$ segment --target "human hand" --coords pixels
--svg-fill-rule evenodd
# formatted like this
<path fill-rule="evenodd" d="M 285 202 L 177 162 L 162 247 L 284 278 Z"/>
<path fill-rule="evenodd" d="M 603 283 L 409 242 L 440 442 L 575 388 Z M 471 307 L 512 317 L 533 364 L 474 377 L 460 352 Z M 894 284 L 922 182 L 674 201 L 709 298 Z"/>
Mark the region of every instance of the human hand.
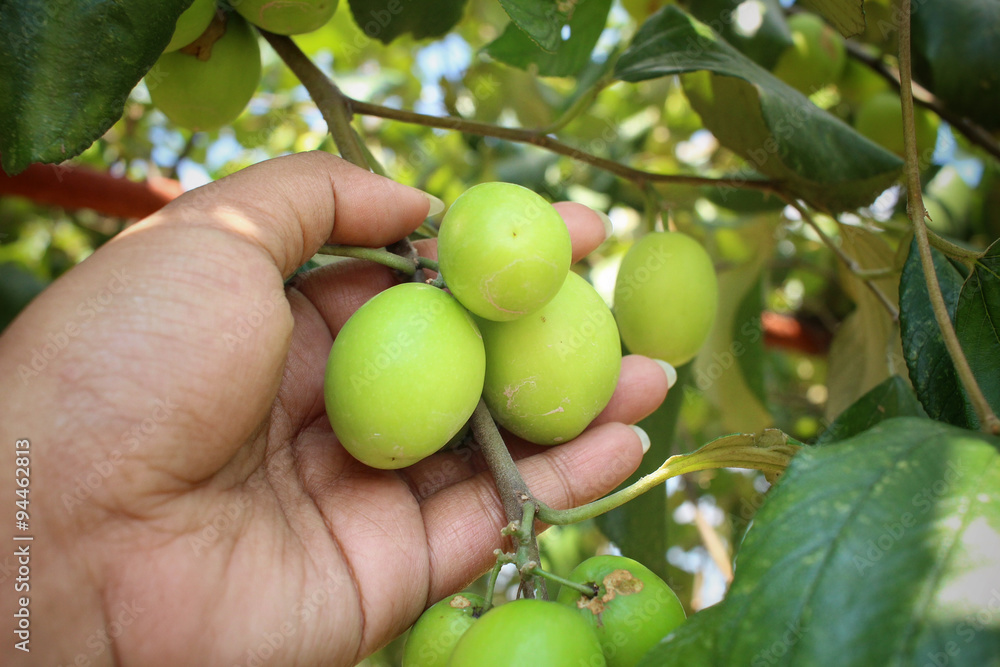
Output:
<path fill-rule="evenodd" d="M 284 285 L 284 280 L 325 242 L 380 246 L 404 237 L 422 222 L 430 204 L 425 195 L 320 152 L 271 160 L 189 193 L 121 234 L 45 291 L 0 337 L 2 443 L 31 439 L 31 655 L 5 647 L 10 663 L 175 665 L 354 664 L 406 629 L 427 605 L 469 583 L 491 566 L 505 520 L 500 501 L 478 453 L 468 449 L 441 452 L 405 470 L 371 470 L 346 454 L 331 431 L 322 403 L 324 367 L 333 338 L 356 307 L 396 281 L 390 270 L 353 259 L 309 272 Z M 632 472 L 643 456 L 639 436 L 627 427 L 660 404 L 669 386 L 662 370 L 652 360 L 627 356 L 615 397 L 589 430 L 569 444 L 546 449 L 511 440 L 510 447 L 530 488 L 543 501 L 556 508 L 578 505 L 608 492 Z M 605 239 L 599 216 L 579 204 L 560 204 L 578 260 Z M 7 455 L 0 497 L 14 497 L 13 456 Z M 11 619 L 15 603 L 5 592 L 1 616 Z M 433 256 L 433 242 L 417 245 Z"/>

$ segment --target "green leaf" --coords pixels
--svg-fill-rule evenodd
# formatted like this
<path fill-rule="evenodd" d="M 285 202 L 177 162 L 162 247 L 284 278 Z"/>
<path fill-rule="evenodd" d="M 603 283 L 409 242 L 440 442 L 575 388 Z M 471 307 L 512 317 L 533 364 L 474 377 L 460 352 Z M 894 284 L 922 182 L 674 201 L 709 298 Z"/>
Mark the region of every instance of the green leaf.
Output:
<path fill-rule="evenodd" d="M 742 352 L 737 358 L 745 383 L 753 395 L 761 404 L 766 406 L 767 398 L 765 387 L 764 363 L 765 355 L 761 314 L 765 305 L 765 293 L 763 280 L 760 276 L 747 291 L 736 310 L 731 333 L 734 348 Z"/>
<path fill-rule="evenodd" d="M 18 173 L 34 162 L 60 162 L 80 154 L 120 119 L 129 93 L 157 59 L 171 37 L 176 19 L 192 0 L 19 0 L 0 3 L 0 123 L 0 151 L 3 169 L 9 174 Z"/>
<path fill-rule="evenodd" d="M 734 580 L 725 600 L 706 612 L 698 612 L 648 655 L 643 664 L 663 667 L 753 665 L 995 665 L 1000 651 L 1000 589 L 996 577 L 1000 562 L 1000 440 L 926 419 L 890 419 L 847 441 L 800 451 L 755 517 L 738 554 Z"/>
<path fill-rule="evenodd" d="M 855 436 L 888 419 L 905 416 L 918 417 L 926 417 L 927 415 L 913 391 L 904 379 L 898 375 L 893 375 L 860 398 L 836 418 L 817 440 L 817 445 L 846 439 Z"/>
<path fill-rule="evenodd" d="M 903 354 L 898 328 L 886 308 L 866 284 L 843 266 L 839 265 L 841 286 L 855 304 L 855 310 L 842 322 L 832 339 L 828 362 L 826 418 L 832 420 L 866 393 L 891 376 L 902 364 Z M 841 248 L 864 269 L 883 269 L 895 264 L 895 252 L 880 236 L 863 228 L 841 225 Z M 896 303 L 898 284 L 893 276 L 872 280 L 891 303 Z"/>
<path fill-rule="evenodd" d="M 666 555 L 668 518 L 667 511 L 667 498 L 665 493 L 650 492 L 642 495 L 624 505 L 597 517 L 595 521 L 602 533 L 619 547 L 623 554 L 641 562 L 663 578 L 668 579 Z M 678 380 L 656 411 L 638 424 L 650 437 L 651 445 L 640 466 L 618 489 L 626 487 L 645 475 L 654 471 L 674 453 L 674 436 L 685 394 L 685 386 L 691 382 L 692 364 L 686 364 L 678 368 Z"/>
<path fill-rule="evenodd" d="M 37 295 L 48 285 L 17 263 L 9 262 L 0 263 L 0 333 L 6 328 L 28 304 Z"/>
<path fill-rule="evenodd" d="M 403 35 L 409 33 L 416 39 L 433 38 L 445 35 L 462 17 L 466 0 L 387 0 L 349 0 L 349 5 L 355 22 L 367 36 L 386 44 Z"/>
<path fill-rule="evenodd" d="M 900 325 L 904 355 L 910 378 L 918 398 L 931 418 L 964 427 L 970 425 L 967 416 L 967 402 L 934 316 L 915 239 L 910 244 L 909 254 L 903 269 L 900 281 Z M 932 248 L 935 270 L 949 315 L 953 321 L 964 278 L 946 256 Z"/>
<path fill-rule="evenodd" d="M 1000 116 L 996 113 L 1000 105 L 1000 40 L 1000 4 L 994 0 L 922 0 L 913 14 L 911 27 L 914 77 L 944 101 L 949 109 L 969 117 L 991 130 L 1000 129 Z"/>
<path fill-rule="evenodd" d="M 899 176 L 902 160 L 863 137 L 723 41 L 712 30 L 675 7 L 667 5 L 645 22 L 617 63 L 615 73 L 622 80 L 633 81 L 706 70 L 703 74 L 684 77 L 685 91 L 706 127 L 714 133 L 721 143 L 748 161 L 753 169 L 780 181 L 802 198 L 835 210 L 845 210 L 867 205 Z"/>
<path fill-rule="evenodd" d="M 979 386 L 994 412 L 1000 411 L 1000 240 L 992 244 L 978 261 L 962 288 L 954 318 L 957 336 Z M 971 404 L 966 404 L 966 413 L 970 426 L 978 428 L 979 421 Z"/>
<path fill-rule="evenodd" d="M 501 5 L 516 26 L 522 30 L 532 41 L 545 51 L 554 52 L 561 46 L 561 28 L 569 21 L 578 0 L 557 3 L 550 0 L 500 0 Z"/>
<path fill-rule="evenodd" d="M 687 10 L 695 17 L 705 23 L 723 37 L 726 41 L 748 57 L 766 69 L 772 69 L 783 51 L 793 44 L 791 33 L 778 0 L 766 0 L 748 5 L 744 5 L 744 0 L 692 0 Z M 741 6 L 753 9 L 760 12 L 760 24 L 748 29 L 747 22 L 740 21 Z"/>
<path fill-rule="evenodd" d="M 706 186 L 701 189 L 702 194 L 714 204 L 742 213 L 752 213 L 778 211 L 784 209 L 787 204 L 778 197 L 770 193 L 746 188 L 738 188 L 711 186 Z M 726 174 L 724 178 L 738 177 L 738 174 Z"/>
<path fill-rule="evenodd" d="M 543 76 L 572 76 L 588 64 L 594 47 L 604 28 L 612 0 L 580 0 L 569 23 L 571 36 L 565 41 L 560 40 L 554 51 L 545 51 L 513 23 L 508 24 L 503 34 L 485 47 L 485 51 L 494 58 L 509 65 L 527 70 L 533 66 L 537 67 L 537 74 Z"/>
<path fill-rule="evenodd" d="M 828 21 L 845 37 L 851 37 L 863 34 L 866 26 L 864 7 L 863 9 L 864 0 L 799 0 L 803 6 L 821 15 Z"/>

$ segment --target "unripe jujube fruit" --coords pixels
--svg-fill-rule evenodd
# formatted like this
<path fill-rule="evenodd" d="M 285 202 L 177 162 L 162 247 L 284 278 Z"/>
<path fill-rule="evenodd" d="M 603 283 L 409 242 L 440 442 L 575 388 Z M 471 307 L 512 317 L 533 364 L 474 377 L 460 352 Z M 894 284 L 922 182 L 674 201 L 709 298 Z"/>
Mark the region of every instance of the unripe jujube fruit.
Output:
<path fill-rule="evenodd" d="M 161 56 L 145 78 L 153 104 L 177 125 L 193 130 L 213 130 L 231 122 L 238 117 L 252 97 L 260 80 L 261 70 L 260 52 L 256 36 L 250 26 L 238 15 L 228 14 L 224 34 L 211 45 L 211 53 L 207 60 L 181 51 L 166 53 Z"/>
<path fill-rule="evenodd" d="M 615 314 L 622 338 L 629 351 L 666 361 L 676 367 L 691 360 L 706 340 L 714 323 L 718 302 L 718 283 L 711 258 L 696 240 L 680 232 L 659 232 L 645 235 L 629 249 L 620 266 L 615 287 Z"/>
<path fill-rule="evenodd" d="M 557 601 L 574 609 L 592 626 L 600 642 L 609 667 L 634 667 L 648 651 L 670 632 L 684 621 L 686 617 L 682 603 L 666 583 L 647 567 L 636 561 L 622 556 L 604 555 L 589 558 L 578 565 L 568 577 L 573 582 L 598 587 L 597 595 L 587 596 L 567 586 L 561 587 Z"/>
<path fill-rule="evenodd" d="M 836 81 L 840 74 L 846 61 L 846 53 L 842 37 L 818 16 L 810 13 L 798 13 L 788 19 L 788 25 L 791 31 L 793 44 L 782 53 L 774 67 L 773 74 L 801 92 L 808 95 Z"/>
<path fill-rule="evenodd" d="M 901 157 L 904 153 L 903 124 L 900 98 L 894 92 L 884 91 L 870 97 L 859 106 L 854 122 L 855 129 L 861 134 Z M 934 151 L 937 135 L 937 125 L 936 116 L 922 107 L 914 107 L 914 118 L 917 143 L 918 157 Z"/>
<path fill-rule="evenodd" d="M 231 0 L 230 4 L 245 18 L 251 23 L 270 32 L 286 35 L 300 34 L 314 31 L 326 24 L 333 17 L 338 5 L 338 0 Z"/>
<path fill-rule="evenodd" d="M 597 638 L 590 625 L 576 612 L 558 603 L 535 599 L 519 599 L 491 609 L 466 631 L 456 647 L 448 663 L 449 667 L 524 667 L 528 666 L 563 667 L 602 667 L 606 664 Z"/>
<path fill-rule="evenodd" d="M 535 443 L 549 445 L 567 441 L 577 436 L 607 404 L 613 394 L 621 368 L 621 347 L 614 319 L 601 297 L 582 277 L 570 271 L 556 297 L 533 314 L 508 322 L 478 320 L 486 348 L 487 364 L 484 398 L 492 414 L 500 424 L 516 435 Z"/>
<path fill-rule="evenodd" d="M 333 430 L 347 451 L 362 462 L 375 468 L 392 469 L 408 466 L 437 451 L 468 421 L 480 399 L 485 369 L 485 355 L 481 336 L 473 320 L 455 299 L 438 288 L 419 283 L 406 283 L 383 291 L 361 307 L 344 325 L 334 342 L 328 360 L 325 381 L 326 408 Z"/>
<path fill-rule="evenodd" d="M 170 41 L 164 50 L 164 53 L 173 51 L 188 45 L 199 37 L 209 25 L 216 12 L 216 0 L 194 0 L 190 6 L 180 14 L 175 24 L 175 28 Z"/>
<path fill-rule="evenodd" d="M 572 261 L 571 242 L 566 225 L 556 210 L 539 195 L 523 187 L 507 183 L 483 183 L 470 188 L 457 199 L 443 218 L 438 239 L 438 256 L 441 273 L 449 289 L 462 304 L 477 316 L 496 321 L 512 320 L 536 311 L 553 298 L 562 286 Z"/>
<path fill-rule="evenodd" d="M 446 597 L 433 605 L 424 612 L 411 629 L 406 641 L 402 658 L 402 667 L 445 667 L 456 645 L 463 635 L 476 621 L 483 612 L 485 601 L 482 596 L 469 593 L 461 593 Z"/>

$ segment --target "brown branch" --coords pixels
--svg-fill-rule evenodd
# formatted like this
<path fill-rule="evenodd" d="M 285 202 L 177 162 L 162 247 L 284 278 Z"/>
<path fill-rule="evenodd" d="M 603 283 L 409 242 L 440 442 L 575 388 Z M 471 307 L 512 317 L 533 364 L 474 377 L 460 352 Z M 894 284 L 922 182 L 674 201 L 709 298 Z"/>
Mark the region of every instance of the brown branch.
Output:
<path fill-rule="evenodd" d="M 972 143 L 979 146 L 994 157 L 1000 160 L 1000 145 L 987 130 L 973 121 L 947 108 L 942 101 L 929 91 L 918 84 L 913 84 L 913 95 L 914 101 L 931 110 L 964 135 Z M 898 92 L 901 86 L 899 70 L 888 65 L 879 57 L 869 53 L 856 43 L 848 41 L 844 43 L 851 57 L 866 65 L 889 82 Z"/>
<path fill-rule="evenodd" d="M 514 142 L 533 145 L 607 171 L 632 182 L 641 188 L 648 183 L 667 183 L 700 186 L 716 186 L 751 189 L 778 194 L 781 186 L 775 181 L 704 177 L 691 175 L 657 173 L 630 167 L 609 159 L 599 157 L 568 145 L 541 131 L 517 128 L 510 128 L 449 116 L 441 117 L 427 115 L 401 109 L 394 109 L 349 98 L 350 108 L 356 113 L 430 127 L 451 130 L 479 136 L 487 136 Z"/>

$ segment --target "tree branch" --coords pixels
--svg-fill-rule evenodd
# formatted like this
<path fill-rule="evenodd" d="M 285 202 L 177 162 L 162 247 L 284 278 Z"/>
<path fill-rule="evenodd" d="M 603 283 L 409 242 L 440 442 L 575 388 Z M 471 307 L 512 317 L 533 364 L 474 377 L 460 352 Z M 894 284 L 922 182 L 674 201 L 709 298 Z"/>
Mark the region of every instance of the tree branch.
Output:
<path fill-rule="evenodd" d="M 904 130 L 905 166 L 907 185 L 907 213 L 912 223 L 933 311 L 947 349 L 964 388 L 976 412 L 982 431 L 1000 435 L 1000 421 L 994 413 L 978 384 L 956 334 L 946 307 L 934 266 L 925 218 L 927 214 L 922 199 L 917 151 L 911 76 L 910 30 L 911 0 L 904 0 L 901 5 L 901 21 L 899 37 L 899 53 L 902 113 Z"/>

